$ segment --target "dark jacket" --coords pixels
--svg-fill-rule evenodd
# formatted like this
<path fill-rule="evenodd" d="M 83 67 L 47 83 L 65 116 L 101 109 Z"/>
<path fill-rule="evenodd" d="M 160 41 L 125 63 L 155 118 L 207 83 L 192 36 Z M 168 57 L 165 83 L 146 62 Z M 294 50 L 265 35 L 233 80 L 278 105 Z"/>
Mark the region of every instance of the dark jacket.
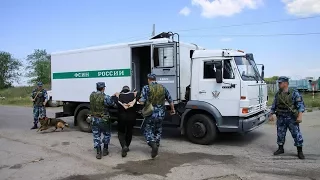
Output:
<path fill-rule="evenodd" d="M 136 103 L 130 108 L 126 109 L 118 102 L 117 101 L 118 113 L 118 117 L 121 122 L 121 120 L 126 121 L 132 121 L 136 120 L 137 103 Z M 125 103 L 127 104 L 135 99 L 137 97 L 135 97 L 133 92 L 130 92 L 126 90 L 122 90 L 120 94 L 118 100 L 119 101 L 124 104 Z"/>

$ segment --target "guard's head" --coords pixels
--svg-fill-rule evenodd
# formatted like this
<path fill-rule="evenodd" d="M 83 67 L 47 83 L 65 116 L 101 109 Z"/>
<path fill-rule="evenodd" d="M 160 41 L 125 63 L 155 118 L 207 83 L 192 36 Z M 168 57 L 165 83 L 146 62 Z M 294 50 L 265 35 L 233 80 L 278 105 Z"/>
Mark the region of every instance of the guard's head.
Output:
<path fill-rule="evenodd" d="M 288 88 L 289 82 L 289 78 L 285 76 L 280 76 L 278 79 L 278 81 L 279 89 L 283 89 Z"/>
<path fill-rule="evenodd" d="M 151 73 L 147 75 L 148 81 L 148 83 L 155 81 L 156 81 L 156 75 L 152 73 Z"/>
<path fill-rule="evenodd" d="M 97 91 L 103 91 L 104 93 L 105 87 L 106 87 L 104 82 L 97 82 L 96 85 Z"/>
<path fill-rule="evenodd" d="M 122 90 L 120 91 L 124 93 L 131 91 L 130 90 L 129 86 L 123 86 Z"/>
<path fill-rule="evenodd" d="M 43 83 L 39 81 L 37 84 L 38 89 L 42 89 L 43 85 Z"/>

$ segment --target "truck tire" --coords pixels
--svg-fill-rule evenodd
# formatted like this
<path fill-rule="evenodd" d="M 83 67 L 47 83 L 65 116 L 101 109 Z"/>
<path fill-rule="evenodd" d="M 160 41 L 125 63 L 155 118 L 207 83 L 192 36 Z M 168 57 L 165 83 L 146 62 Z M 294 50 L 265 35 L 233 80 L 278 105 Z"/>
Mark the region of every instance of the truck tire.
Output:
<path fill-rule="evenodd" d="M 196 144 L 207 145 L 212 143 L 217 137 L 218 131 L 213 119 L 206 115 L 202 114 L 195 114 L 189 118 L 186 128 L 186 134 L 188 138 L 191 142 Z"/>
<path fill-rule="evenodd" d="M 86 132 L 90 132 L 92 131 L 91 126 L 86 120 L 87 116 L 89 113 L 89 109 L 84 109 L 80 110 L 80 111 L 77 116 L 77 123 L 81 131 Z"/>

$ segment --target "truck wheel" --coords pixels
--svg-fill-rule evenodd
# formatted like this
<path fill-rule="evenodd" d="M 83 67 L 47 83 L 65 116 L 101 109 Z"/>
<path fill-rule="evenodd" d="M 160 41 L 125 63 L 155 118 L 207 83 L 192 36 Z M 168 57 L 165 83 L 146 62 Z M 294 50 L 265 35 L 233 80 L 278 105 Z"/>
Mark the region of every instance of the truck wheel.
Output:
<path fill-rule="evenodd" d="M 77 124 L 78 124 L 81 131 L 86 132 L 90 132 L 92 131 L 91 126 L 86 120 L 87 118 L 88 113 L 89 115 L 89 109 L 84 109 L 80 110 L 80 111 L 77 116 Z"/>
<path fill-rule="evenodd" d="M 188 120 L 186 128 L 186 134 L 189 140 L 193 143 L 197 144 L 206 145 L 210 144 L 216 139 L 217 135 L 217 129 L 213 119 L 212 119 L 206 115 L 202 114 L 195 114 Z"/>

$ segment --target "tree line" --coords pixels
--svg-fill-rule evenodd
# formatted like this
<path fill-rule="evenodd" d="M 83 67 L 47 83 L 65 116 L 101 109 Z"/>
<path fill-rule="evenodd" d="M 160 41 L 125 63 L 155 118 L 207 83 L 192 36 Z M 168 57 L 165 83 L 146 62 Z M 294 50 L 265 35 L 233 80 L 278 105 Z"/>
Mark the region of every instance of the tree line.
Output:
<path fill-rule="evenodd" d="M 51 84 L 51 56 L 47 53 L 45 49 L 35 49 L 32 54 L 27 55 L 26 60 L 27 62 L 27 66 L 23 66 L 22 60 L 14 58 L 14 57 L 10 52 L 0 51 L 0 89 L 5 89 L 13 86 L 13 82 L 20 82 L 20 78 L 23 76 L 31 78 L 28 82 L 30 84 L 34 84 L 39 81 L 43 82 L 45 84 Z"/>

